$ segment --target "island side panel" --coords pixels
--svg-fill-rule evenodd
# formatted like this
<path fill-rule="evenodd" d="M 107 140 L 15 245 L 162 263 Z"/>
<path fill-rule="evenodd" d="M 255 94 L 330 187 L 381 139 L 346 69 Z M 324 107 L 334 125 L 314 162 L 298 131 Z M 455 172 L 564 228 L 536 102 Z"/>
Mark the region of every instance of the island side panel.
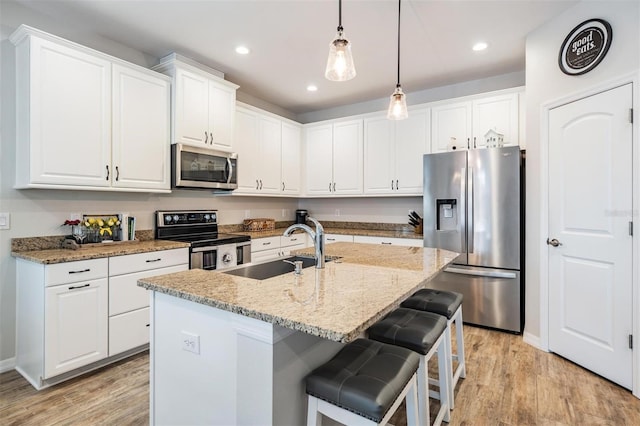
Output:
<path fill-rule="evenodd" d="M 233 314 L 183 299 L 160 293 L 154 292 L 152 297 L 153 309 L 153 324 L 151 342 L 152 365 L 151 394 L 153 424 L 195 424 L 224 425 L 237 424 L 236 413 L 236 372 L 237 368 L 236 337 L 231 318 Z M 184 349 L 185 332 L 199 337 L 199 354 Z"/>

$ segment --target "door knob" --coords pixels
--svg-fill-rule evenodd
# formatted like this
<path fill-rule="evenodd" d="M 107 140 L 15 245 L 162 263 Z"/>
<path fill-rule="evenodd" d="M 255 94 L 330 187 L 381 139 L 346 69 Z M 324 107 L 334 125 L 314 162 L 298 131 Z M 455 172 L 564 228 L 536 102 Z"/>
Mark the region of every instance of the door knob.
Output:
<path fill-rule="evenodd" d="M 553 246 L 553 247 L 557 247 L 563 245 L 556 239 L 547 239 L 547 244 Z"/>

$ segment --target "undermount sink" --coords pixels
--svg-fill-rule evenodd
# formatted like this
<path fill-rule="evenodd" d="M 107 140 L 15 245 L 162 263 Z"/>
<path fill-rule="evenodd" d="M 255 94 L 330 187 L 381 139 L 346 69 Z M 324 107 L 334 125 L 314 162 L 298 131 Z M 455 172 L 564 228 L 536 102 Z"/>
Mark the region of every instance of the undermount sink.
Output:
<path fill-rule="evenodd" d="M 291 264 L 283 261 L 286 260 L 291 262 L 302 261 L 302 268 L 307 268 L 315 265 L 316 261 L 314 257 L 291 256 L 288 257 L 263 263 L 253 264 L 233 269 L 222 271 L 227 274 L 259 280 L 263 280 L 277 276 L 293 272 L 295 267 Z M 325 262 L 332 260 L 325 257 Z"/>

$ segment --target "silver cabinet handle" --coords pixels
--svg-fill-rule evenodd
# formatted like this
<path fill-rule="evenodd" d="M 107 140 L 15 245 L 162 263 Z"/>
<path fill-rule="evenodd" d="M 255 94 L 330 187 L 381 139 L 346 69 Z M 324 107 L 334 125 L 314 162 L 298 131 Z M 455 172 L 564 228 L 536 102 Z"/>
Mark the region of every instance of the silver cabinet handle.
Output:
<path fill-rule="evenodd" d="M 476 138 L 474 135 L 473 142 L 473 146 L 475 150 L 477 147 L 476 142 Z"/>
<path fill-rule="evenodd" d="M 556 239 L 555 238 L 550 240 L 549 237 L 546 242 L 549 246 L 550 245 L 554 247 L 557 247 L 562 245 L 563 244 Z"/>
<path fill-rule="evenodd" d="M 161 258 L 156 258 L 158 259 L 149 259 L 144 262 L 148 263 L 152 263 L 156 262 L 161 261 Z"/>
<path fill-rule="evenodd" d="M 213 133 L 211 132 L 209 132 L 210 137 L 209 140 L 209 144 L 213 145 Z"/>
<path fill-rule="evenodd" d="M 270 242 L 263 242 L 262 245 L 269 245 L 272 243 Z"/>
<path fill-rule="evenodd" d="M 382 245 L 392 245 L 392 243 L 390 242 L 381 242 Z"/>
<path fill-rule="evenodd" d="M 69 290 L 79 289 L 82 288 L 89 287 L 90 285 L 88 282 L 87 284 L 75 286 L 68 287 Z"/>
<path fill-rule="evenodd" d="M 67 273 L 72 274 L 73 274 L 89 272 L 90 270 L 90 268 L 86 268 L 88 269 L 80 270 L 70 271 Z"/>
<path fill-rule="evenodd" d="M 285 189 L 285 182 L 282 182 L 282 191 L 286 190 Z"/>
<path fill-rule="evenodd" d="M 264 189 L 263 188 L 263 183 L 261 179 L 260 181 L 260 190 Z"/>
<path fill-rule="evenodd" d="M 334 181 L 333 186 L 333 192 L 337 191 L 336 190 L 336 184 Z"/>
<path fill-rule="evenodd" d="M 207 131 L 203 132 L 205 133 L 205 139 L 204 143 L 207 144 L 208 144 L 208 135 Z"/>
<path fill-rule="evenodd" d="M 114 180 L 119 181 L 119 168 L 117 165 L 115 168 L 116 174 L 116 179 Z"/>
<path fill-rule="evenodd" d="M 256 188 L 254 189 L 258 190 L 259 188 L 259 182 L 256 178 Z"/>
<path fill-rule="evenodd" d="M 326 238 L 326 241 L 336 241 L 336 238 Z"/>
<path fill-rule="evenodd" d="M 393 191 L 394 187 L 394 182 L 395 181 L 391 180 L 391 188 Z"/>
<path fill-rule="evenodd" d="M 470 149 L 470 138 L 467 138 L 467 149 Z"/>
<path fill-rule="evenodd" d="M 329 184 L 329 190 L 331 193 L 331 181 Z"/>
<path fill-rule="evenodd" d="M 105 180 L 107 180 L 108 182 L 110 173 L 109 169 L 109 165 L 106 165 L 106 176 Z"/>
<path fill-rule="evenodd" d="M 396 179 L 396 190 L 400 189 L 399 188 L 399 180 Z"/>

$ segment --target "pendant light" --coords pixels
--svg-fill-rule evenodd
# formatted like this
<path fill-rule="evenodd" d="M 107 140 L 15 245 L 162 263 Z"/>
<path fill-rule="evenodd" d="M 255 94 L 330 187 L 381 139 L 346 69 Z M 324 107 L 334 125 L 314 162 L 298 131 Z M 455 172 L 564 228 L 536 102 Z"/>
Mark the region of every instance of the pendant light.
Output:
<path fill-rule="evenodd" d="M 406 95 L 403 93 L 400 82 L 400 26 L 401 4 L 401 0 L 398 0 L 398 43 L 397 52 L 398 56 L 397 61 L 397 82 L 395 90 L 391 96 L 387 116 L 388 119 L 397 120 L 407 119 L 408 115 L 406 100 Z"/>
<path fill-rule="evenodd" d="M 328 80 L 335 81 L 346 81 L 356 77 L 356 72 L 351 51 L 351 43 L 343 36 L 343 28 L 341 22 L 341 5 L 342 1 L 339 0 L 339 21 L 337 29 L 337 35 L 331 43 L 325 72 L 325 76 Z"/>

